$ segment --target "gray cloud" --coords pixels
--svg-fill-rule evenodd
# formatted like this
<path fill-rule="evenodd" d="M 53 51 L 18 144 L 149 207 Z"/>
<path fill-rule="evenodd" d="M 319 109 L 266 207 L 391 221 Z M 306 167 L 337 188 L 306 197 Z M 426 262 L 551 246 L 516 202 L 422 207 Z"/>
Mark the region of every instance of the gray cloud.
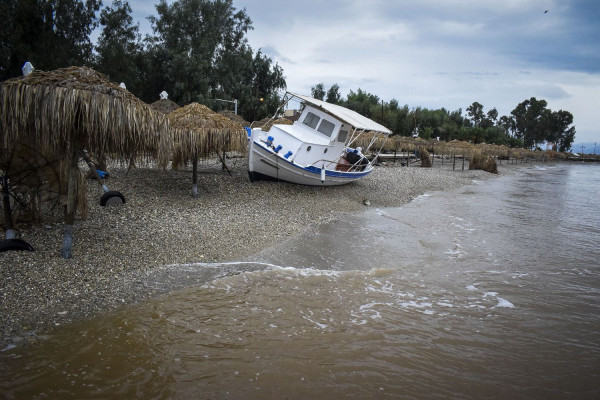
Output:
<path fill-rule="evenodd" d="M 290 91 L 310 93 L 310 87 L 322 81 L 326 87 L 337 82 L 343 95 L 360 87 L 386 100 L 396 98 L 402 105 L 464 109 L 474 101 L 479 101 L 488 109 L 496 107 L 501 115 L 508 113 L 520 102 L 530 97 L 546 98 L 553 108 L 569 110 L 574 114 L 579 140 L 585 134 L 596 135 L 595 113 L 600 104 L 597 94 L 600 89 L 600 8 L 596 4 L 597 0 L 508 0 L 501 2 L 474 0 L 412 0 L 400 1 L 378 0 L 305 0 L 301 2 L 282 2 L 278 0 L 233 0 L 237 9 L 245 8 L 255 27 L 247 36 L 254 51 L 260 49 L 283 67 Z M 131 2 L 133 10 L 148 12 L 148 3 L 135 0 Z"/>

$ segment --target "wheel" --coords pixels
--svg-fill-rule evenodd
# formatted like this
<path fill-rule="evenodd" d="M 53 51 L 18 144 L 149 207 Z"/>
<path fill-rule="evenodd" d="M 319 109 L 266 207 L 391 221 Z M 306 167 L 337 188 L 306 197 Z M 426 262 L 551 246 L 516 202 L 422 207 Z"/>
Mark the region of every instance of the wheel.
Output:
<path fill-rule="evenodd" d="M 125 203 L 125 197 L 120 192 L 116 191 L 109 191 L 104 193 L 100 200 L 100 206 L 115 205 L 121 205 Z"/>
<path fill-rule="evenodd" d="M 12 250 L 17 251 L 34 251 L 34 248 L 28 243 L 21 239 L 7 239 L 0 241 L 0 252 L 8 251 Z"/>

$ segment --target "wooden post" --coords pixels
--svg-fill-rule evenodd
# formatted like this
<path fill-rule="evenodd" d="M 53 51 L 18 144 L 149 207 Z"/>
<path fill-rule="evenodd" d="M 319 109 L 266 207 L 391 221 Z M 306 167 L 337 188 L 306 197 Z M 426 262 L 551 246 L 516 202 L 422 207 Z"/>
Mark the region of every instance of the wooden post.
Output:
<path fill-rule="evenodd" d="M 462 160 L 462 171 L 464 171 L 465 167 L 465 155 L 463 151 Z"/>
<path fill-rule="evenodd" d="M 219 152 L 217 152 L 217 155 L 222 163 L 222 170 L 226 170 L 230 176 L 232 175 L 231 171 L 227 166 L 225 162 L 225 159 L 220 157 Z M 225 155 L 225 152 L 222 153 Z"/>
<path fill-rule="evenodd" d="M 78 134 L 74 133 L 71 136 L 69 156 L 68 186 L 67 203 L 65 221 L 65 227 L 63 236 L 62 257 L 66 259 L 72 258 L 73 226 L 74 226 L 77 207 L 78 179 L 79 175 L 78 163 L 79 159 L 79 153 L 77 140 L 76 139 Z"/>
<path fill-rule="evenodd" d="M 192 160 L 192 184 L 193 182 L 192 191 L 192 196 L 197 198 L 198 194 L 197 181 L 197 174 L 198 158 L 197 151 L 195 151 Z"/>
<path fill-rule="evenodd" d="M 453 153 L 453 163 L 452 168 L 454 172 L 455 168 L 456 155 L 457 154 Z"/>
<path fill-rule="evenodd" d="M 10 205 L 10 196 L 8 186 L 9 182 L 7 176 L 2 176 L 2 192 L 3 202 L 4 218 L 6 229 L 6 239 L 14 239 L 15 237 L 14 227 Z"/>

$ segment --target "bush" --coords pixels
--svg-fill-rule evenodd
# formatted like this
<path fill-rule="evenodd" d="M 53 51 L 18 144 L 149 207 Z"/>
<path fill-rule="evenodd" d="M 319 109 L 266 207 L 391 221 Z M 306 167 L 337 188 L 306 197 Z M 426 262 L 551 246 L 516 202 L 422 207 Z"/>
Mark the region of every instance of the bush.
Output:
<path fill-rule="evenodd" d="M 480 151 L 474 151 L 471 156 L 469 164 L 469 170 L 480 169 L 488 172 L 497 174 L 498 173 L 496 161 L 489 155 Z"/>
<path fill-rule="evenodd" d="M 421 167 L 432 167 L 432 161 L 428 151 L 426 149 L 422 149 L 419 153 L 421 162 Z"/>

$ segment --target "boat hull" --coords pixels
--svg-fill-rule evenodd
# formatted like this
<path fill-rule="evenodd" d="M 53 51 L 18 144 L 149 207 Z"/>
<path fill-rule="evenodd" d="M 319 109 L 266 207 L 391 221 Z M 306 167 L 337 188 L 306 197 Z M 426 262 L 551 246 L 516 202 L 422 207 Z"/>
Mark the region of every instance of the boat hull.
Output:
<path fill-rule="evenodd" d="M 372 170 L 371 165 L 362 171 L 354 172 L 350 172 L 327 169 L 322 170 L 316 166 L 302 166 L 286 159 L 279 154 L 268 148 L 259 142 L 254 141 L 250 138 L 248 171 L 251 180 L 268 179 L 283 181 L 299 184 L 317 186 L 331 186 L 347 184 L 367 176 Z"/>

